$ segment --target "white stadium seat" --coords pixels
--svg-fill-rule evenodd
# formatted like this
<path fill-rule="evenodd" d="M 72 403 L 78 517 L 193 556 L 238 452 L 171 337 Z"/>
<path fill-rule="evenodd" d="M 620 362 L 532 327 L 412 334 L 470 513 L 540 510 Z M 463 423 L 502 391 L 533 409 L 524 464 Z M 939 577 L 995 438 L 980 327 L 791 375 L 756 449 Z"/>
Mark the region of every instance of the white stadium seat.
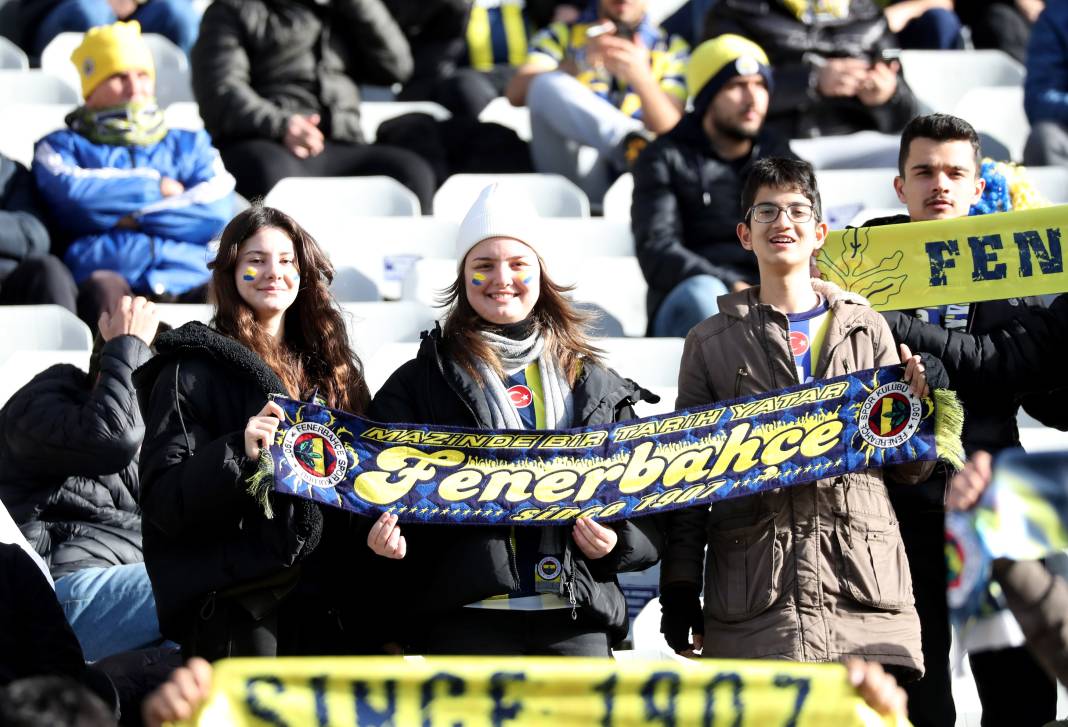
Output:
<path fill-rule="evenodd" d="M 633 175 L 628 172 L 617 178 L 606 192 L 603 201 L 603 215 L 605 219 L 623 221 L 629 223 L 631 219 L 631 209 L 634 186 Z"/>
<path fill-rule="evenodd" d="M 379 349 L 390 344 L 419 342 L 422 331 L 431 330 L 440 311 L 414 301 L 343 303 L 342 307 L 351 346 L 366 363 Z"/>
<path fill-rule="evenodd" d="M 896 168 L 885 167 L 872 169 L 823 169 L 816 172 L 817 182 L 820 193 L 824 217 L 832 229 L 842 229 L 858 216 L 868 219 L 874 215 L 865 216 L 865 209 L 904 209 L 904 205 L 897 198 L 892 182 L 897 173 Z"/>
<path fill-rule="evenodd" d="M 199 112 L 199 105 L 194 101 L 183 101 L 173 103 L 167 106 L 164 111 L 168 127 L 173 128 L 195 130 L 203 129 L 204 124 Z"/>
<path fill-rule="evenodd" d="M 1030 130 L 1030 126 L 1023 105 L 1023 86 L 983 86 L 970 89 L 963 94 L 954 106 L 952 113 L 971 123 L 979 133 L 993 138 L 1005 146 L 1012 161 L 1022 161 L 1024 147 Z M 1000 160 L 1000 156 L 991 150 L 987 150 L 988 154 Z"/>
<path fill-rule="evenodd" d="M 921 113 L 938 112 L 953 113 L 957 104 L 969 89 L 980 86 L 998 86 L 1021 87 L 1025 76 L 1025 70 L 1022 64 L 1000 50 L 972 50 L 962 51 L 940 50 L 906 50 L 901 53 L 902 74 L 920 105 Z"/>
<path fill-rule="evenodd" d="M 392 373 L 405 363 L 415 357 L 420 346 L 420 342 L 403 342 L 401 343 L 388 343 L 381 346 L 363 361 L 365 369 L 365 377 L 372 395 L 373 396 Z"/>
<path fill-rule="evenodd" d="M 1052 204 L 1063 204 L 1068 203 L 1068 168 L 1057 166 L 1030 166 L 1025 168 L 1025 175 L 1034 185 L 1041 194 Z"/>
<path fill-rule="evenodd" d="M 35 142 L 54 130 L 65 128 L 65 118 L 75 107 L 74 103 L 63 104 L 47 103 L 28 103 L 3 106 L 3 133 L 0 133 L 0 153 L 22 163 L 28 167 L 32 162 Z"/>
<path fill-rule="evenodd" d="M 529 142 L 532 135 L 531 130 L 530 113 L 527 107 L 515 107 L 503 95 L 493 99 L 480 113 L 478 119 L 484 123 L 495 123 L 514 130 L 519 138 Z"/>
<path fill-rule="evenodd" d="M 497 183 L 502 187 L 516 188 L 531 199 L 539 215 L 543 217 L 590 217 L 589 200 L 583 191 L 564 176 L 549 174 L 454 174 L 448 178 L 436 192 L 433 203 L 435 216 L 449 219 L 462 220 L 483 189 L 492 183 Z"/>
<path fill-rule="evenodd" d="M 303 226 L 311 225 L 313 220 L 322 216 L 343 217 L 346 223 L 351 223 L 353 218 L 366 215 L 387 216 L 418 216 L 420 212 L 418 199 L 413 192 L 396 180 L 385 176 L 364 176 L 360 177 L 288 177 L 279 181 L 265 197 L 264 203 L 287 213 Z"/>
<path fill-rule="evenodd" d="M 0 338 L 0 363 L 16 351 L 49 350 L 92 351 L 92 338 L 89 328 L 71 312 L 58 305 L 27 305 L 23 306 L 0 306 L 0 330 L 3 334 Z"/>
<path fill-rule="evenodd" d="M 29 61 L 25 52 L 17 45 L 6 37 L 0 36 L 0 69 L 21 70 L 29 69 Z"/>
<path fill-rule="evenodd" d="M 88 369 L 91 352 L 87 350 L 19 350 L 12 353 L 0 363 L 0 408 L 4 405 L 12 395 L 39 373 L 56 364 L 62 363 L 75 365 L 84 371 Z"/>
<path fill-rule="evenodd" d="M 57 104 L 74 105 L 80 103 L 80 94 L 71 88 L 64 80 L 44 70 L 0 70 L 0 98 L 4 99 L 5 119 L 9 117 L 8 111 L 12 102 L 23 104 Z"/>

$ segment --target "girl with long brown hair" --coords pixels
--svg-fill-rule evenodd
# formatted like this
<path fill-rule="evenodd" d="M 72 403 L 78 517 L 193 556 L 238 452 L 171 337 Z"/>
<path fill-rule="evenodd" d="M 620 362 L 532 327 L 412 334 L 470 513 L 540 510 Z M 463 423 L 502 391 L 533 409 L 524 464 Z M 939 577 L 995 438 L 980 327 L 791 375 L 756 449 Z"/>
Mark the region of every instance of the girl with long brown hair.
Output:
<path fill-rule="evenodd" d="M 363 414 L 369 399 L 360 361 L 349 347 L 342 315 L 328 289 L 334 272 L 322 249 L 294 220 L 276 209 L 256 205 L 236 216 L 223 231 L 216 260 L 210 264 L 216 312 L 210 326 L 192 322 L 157 338 L 158 356 L 137 372 L 136 381 L 147 429 L 141 455 L 144 551 L 164 635 L 180 643 L 185 653 L 214 659 L 224 656 L 335 652 L 345 647 L 331 626 L 337 623 L 336 600 L 322 579 L 309 578 L 329 552 L 319 541 L 348 526 L 342 513 L 325 513 L 312 502 L 272 494 L 273 519 L 245 489 L 262 449 L 272 439 L 283 412 L 267 396 L 278 392 L 294 398 L 314 398 L 332 407 Z"/>
<path fill-rule="evenodd" d="M 458 277 L 444 297 L 450 307 L 443 327 L 425 336 L 417 357 L 397 370 L 374 397 L 369 417 L 377 421 L 503 429 L 557 429 L 604 424 L 633 417 L 632 405 L 648 393 L 604 366 L 586 331 L 587 318 L 564 296 L 568 289 L 553 283 L 537 250 L 536 216 L 530 203 L 492 185 L 484 191 L 461 225 L 457 243 Z M 394 514 L 380 516 L 367 535 L 368 546 L 378 555 L 397 560 L 398 586 L 408 588 L 404 638 L 426 653 L 608 655 L 610 647 L 627 633 L 627 609 L 615 573 L 647 567 L 658 559 L 658 531 L 647 518 L 604 526 L 586 518 L 569 527 L 510 527 L 405 526 L 403 535 Z M 426 624 L 424 634 L 412 630 L 416 623 Z"/>

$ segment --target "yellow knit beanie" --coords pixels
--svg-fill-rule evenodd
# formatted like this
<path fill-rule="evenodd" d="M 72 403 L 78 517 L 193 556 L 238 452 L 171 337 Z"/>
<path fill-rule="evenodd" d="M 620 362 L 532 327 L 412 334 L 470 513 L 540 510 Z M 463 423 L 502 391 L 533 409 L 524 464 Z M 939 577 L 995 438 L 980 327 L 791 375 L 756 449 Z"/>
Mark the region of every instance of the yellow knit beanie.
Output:
<path fill-rule="evenodd" d="M 154 80 L 155 72 L 153 57 L 141 34 L 140 24 L 136 21 L 121 22 L 94 27 L 86 31 L 82 43 L 72 52 L 71 59 L 77 68 L 81 80 L 83 97 L 88 97 L 98 84 L 115 74 L 131 70 L 146 70 Z"/>
<path fill-rule="evenodd" d="M 690 97 L 695 98 L 705 90 L 706 86 L 710 86 L 707 96 L 713 96 L 727 81 L 736 76 L 758 74 L 764 76 L 770 91 L 772 82 L 770 62 L 764 50 L 754 42 L 742 36 L 733 34 L 725 34 L 704 42 L 691 53 L 686 73 L 687 90 Z"/>

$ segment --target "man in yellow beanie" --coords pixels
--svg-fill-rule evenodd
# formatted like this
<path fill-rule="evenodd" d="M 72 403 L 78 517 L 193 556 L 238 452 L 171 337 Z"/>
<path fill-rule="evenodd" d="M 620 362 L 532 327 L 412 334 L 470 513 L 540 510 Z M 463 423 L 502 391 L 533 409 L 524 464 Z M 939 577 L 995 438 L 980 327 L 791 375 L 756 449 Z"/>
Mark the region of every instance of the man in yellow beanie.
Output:
<path fill-rule="evenodd" d="M 742 181 L 751 162 L 765 156 L 793 157 L 786 141 L 762 132 L 772 86 L 772 75 L 767 56 L 759 46 L 740 36 L 726 35 L 699 45 L 691 55 L 685 78 L 694 107 L 673 130 L 657 139 L 641 154 L 633 170 L 635 185 L 632 209 L 632 223 L 638 259 L 648 284 L 647 304 L 650 335 L 684 337 L 690 328 L 717 312 L 717 296 L 757 281 L 755 257 L 738 245 L 735 231 Z"/>
<path fill-rule="evenodd" d="M 155 67 L 137 22 L 120 22 L 90 29 L 71 57 L 80 75 L 85 103 L 67 117 L 68 128 L 50 134 L 37 142 L 32 170 L 57 232 L 57 243 L 79 286 L 79 315 L 93 327 L 102 310 L 109 310 L 123 295 L 140 294 L 159 300 L 203 301 L 208 277 L 209 245 L 231 216 L 234 183 L 205 131 L 169 130 L 155 99 Z"/>

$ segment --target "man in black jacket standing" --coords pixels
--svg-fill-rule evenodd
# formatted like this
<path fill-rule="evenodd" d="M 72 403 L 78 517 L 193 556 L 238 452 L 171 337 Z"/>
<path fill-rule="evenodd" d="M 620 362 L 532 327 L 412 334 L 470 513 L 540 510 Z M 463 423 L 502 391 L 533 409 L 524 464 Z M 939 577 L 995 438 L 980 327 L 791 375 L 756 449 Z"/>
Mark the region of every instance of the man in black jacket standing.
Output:
<path fill-rule="evenodd" d="M 772 79 L 767 56 L 759 46 L 739 36 L 726 35 L 704 43 L 693 51 L 687 71 L 687 88 L 693 99 L 693 108 L 674 129 L 657 139 L 641 154 L 633 170 L 634 188 L 631 218 L 637 256 L 648 285 L 647 305 L 650 335 L 682 337 L 697 324 L 717 312 L 717 297 L 757 281 L 755 256 L 738 245 L 735 229 L 741 185 L 751 161 L 768 156 L 794 157 L 786 141 L 762 131 L 769 103 Z"/>
<path fill-rule="evenodd" d="M 143 298 L 123 297 L 115 309 L 100 316 L 100 335 L 106 343 L 94 355 L 88 374 L 68 364 L 58 364 L 35 376 L 0 409 L 0 498 L 34 549 L 45 558 L 56 584 L 56 594 L 88 660 L 93 661 L 121 651 L 141 647 L 160 638 L 153 596 L 142 557 L 137 458 L 145 430 L 131 378 L 133 371 L 151 357 L 149 346 L 159 322 L 154 305 Z"/>
<path fill-rule="evenodd" d="M 954 716 L 948 661 L 950 635 L 945 594 L 947 574 L 944 558 L 944 519 L 947 473 L 942 468 L 927 482 L 916 487 L 892 489 L 890 495 L 899 520 L 913 576 L 914 591 L 921 620 L 926 675 L 920 681 L 904 685 L 909 695 L 910 718 L 916 726 L 953 724 Z M 868 221 L 867 226 L 964 217 L 981 197 L 985 183 L 979 172 L 980 149 L 977 134 L 968 122 L 942 113 L 913 118 L 901 136 L 898 177 L 893 181 L 899 198 L 906 206 L 909 214 Z M 1043 724 L 1055 717 L 1056 686 L 1023 647 L 1007 648 L 1012 626 L 998 628 L 993 622 L 985 635 L 987 649 L 969 657 L 983 708 L 983 725 Z M 952 380 L 967 412 L 962 439 L 969 455 L 978 450 L 995 451 L 1020 446 L 1016 415 L 1021 401 L 990 377 L 973 387 Z M 980 334 L 1000 329 L 1036 299 L 1013 299 L 960 305 L 951 305 L 885 314 L 898 341 L 913 347 L 916 343 L 909 329 L 939 326 L 943 330 Z M 1040 397 L 1021 400 L 1028 412 L 1040 420 L 1047 418 L 1049 404 Z M 956 369 L 955 361 L 945 360 L 946 369 Z M 938 355 L 946 351 L 915 347 Z M 990 639 L 990 632 L 998 632 L 998 637 Z"/>

